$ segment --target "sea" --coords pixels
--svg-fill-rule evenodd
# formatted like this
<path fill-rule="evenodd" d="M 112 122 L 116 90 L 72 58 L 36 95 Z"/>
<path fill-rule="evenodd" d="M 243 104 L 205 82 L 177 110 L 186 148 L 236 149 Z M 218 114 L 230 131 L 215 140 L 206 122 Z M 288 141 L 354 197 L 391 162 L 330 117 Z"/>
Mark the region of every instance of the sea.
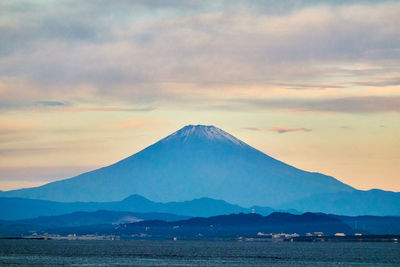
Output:
<path fill-rule="evenodd" d="M 257 242 L 230 240 L 229 241 L 181 240 L 172 241 L 166 240 L 92 240 L 88 241 L 78 240 L 0 240 L 0 266 L 400 266 L 400 243 L 316 242 Z"/>

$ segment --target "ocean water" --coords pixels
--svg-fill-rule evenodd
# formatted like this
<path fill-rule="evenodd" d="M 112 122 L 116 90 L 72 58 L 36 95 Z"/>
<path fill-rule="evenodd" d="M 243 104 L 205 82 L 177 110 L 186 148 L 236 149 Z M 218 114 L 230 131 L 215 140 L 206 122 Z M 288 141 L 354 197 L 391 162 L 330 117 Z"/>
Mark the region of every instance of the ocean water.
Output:
<path fill-rule="evenodd" d="M 56 240 L 0 240 L 0 266 L 400 266 L 400 243 L 347 243 L 331 242 L 319 243 L 261 242 L 217 241 L 139 241 L 135 240 L 107 241 L 78 241 Z"/>

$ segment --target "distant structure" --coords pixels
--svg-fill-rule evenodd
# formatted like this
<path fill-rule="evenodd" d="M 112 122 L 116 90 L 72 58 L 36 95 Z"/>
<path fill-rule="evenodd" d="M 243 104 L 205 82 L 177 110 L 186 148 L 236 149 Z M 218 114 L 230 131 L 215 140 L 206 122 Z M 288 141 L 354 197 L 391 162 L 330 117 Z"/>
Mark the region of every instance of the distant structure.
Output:
<path fill-rule="evenodd" d="M 253 207 L 252 209 L 252 214 L 256 213 L 255 212 L 255 209 Z"/>
<path fill-rule="evenodd" d="M 343 233 L 335 233 L 335 235 L 333 236 L 342 237 L 347 236 Z"/>

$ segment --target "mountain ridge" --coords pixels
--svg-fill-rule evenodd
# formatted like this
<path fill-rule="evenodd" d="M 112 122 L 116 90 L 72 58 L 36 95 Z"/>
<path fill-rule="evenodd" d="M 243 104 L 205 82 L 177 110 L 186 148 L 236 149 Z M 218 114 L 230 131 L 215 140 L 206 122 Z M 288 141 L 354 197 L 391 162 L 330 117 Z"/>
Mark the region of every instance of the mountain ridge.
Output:
<path fill-rule="evenodd" d="M 21 198 L 0 198 L 0 220 L 19 220 L 35 218 L 41 216 L 59 216 L 65 214 L 76 212 L 93 212 L 99 210 L 106 210 L 122 212 L 151 213 L 152 212 L 174 214 L 177 216 L 201 216 L 206 217 L 216 215 L 243 212 L 251 212 L 253 207 L 245 208 L 228 203 L 222 200 L 216 200 L 208 198 L 202 198 L 181 202 L 169 202 L 165 203 L 155 202 L 138 195 L 133 195 L 123 200 L 116 202 L 57 202 L 45 200 L 40 200 Z M 257 212 L 267 215 L 274 211 L 271 207 L 256 207 Z"/>
<path fill-rule="evenodd" d="M 137 237 L 146 238 L 160 238 L 181 236 L 185 238 L 190 237 L 200 238 L 210 236 L 218 237 L 229 236 L 241 236 L 264 237 L 270 233 L 299 233 L 303 235 L 317 231 L 326 234 L 331 235 L 337 232 L 344 232 L 348 234 L 360 233 L 364 235 L 400 235 L 400 216 L 343 216 L 331 214 L 306 212 L 302 214 L 292 214 L 285 212 L 274 212 L 266 216 L 255 213 L 239 213 L 205 217 L 187 217 L 161 213 L 139 213 L 101 210 L 92 212 L 78 212 L 55 216 L 44 216 L 30 219 L 11 221 L 0 221 L 0 237 L 14 237 L 36 233 L 40 235 L 57 234 L 66 235 L 75 233 L 79 235 L 92 234 L 96 235 L 109 234 L 121 235 L 127 238 Z"/>
<path fill-rule="evenodd" d="M 157 220 L 142 221 L 128 224 L 122 229 L 121 233 L 139 233 L 147 229 L 146 233 L 154 235 L 185 236 L 200 236 L 209 237 L 216 236 L 220 237 L 227 236 L 239 236 L 246 235 L 257 236 L 259 232 L 266 233 L 285 233 L 306 235 L 306 233 L 321 232 L 331 235 L 338 232 L 349 234 L 355 232 L 350 226 L 336 217 L 321 213 L 305 213 L 297 215 L 279 212 L 275 212 L 267 216 L 263 216 L 258 214 L 247 214 L 243 213 L 215 216 L 204 218 L 196 217 L 178 221 L 168 222 Z"/>
<path fill-rule="evenodd" d="M 316 194 L 312 196 L 283 204 L 274 207 L 280 209 L 287 209 L 288 207 L 302 211 L 316 212 L 320 212 L 338 214 L 353 216 L 361 215 L 396 216 L 400 216 L 400 192 L 385 191 L 378 189 L 372 189 L 370 190 L 358 190 L 350 192 L 341 192 L 321 194 Z"/>

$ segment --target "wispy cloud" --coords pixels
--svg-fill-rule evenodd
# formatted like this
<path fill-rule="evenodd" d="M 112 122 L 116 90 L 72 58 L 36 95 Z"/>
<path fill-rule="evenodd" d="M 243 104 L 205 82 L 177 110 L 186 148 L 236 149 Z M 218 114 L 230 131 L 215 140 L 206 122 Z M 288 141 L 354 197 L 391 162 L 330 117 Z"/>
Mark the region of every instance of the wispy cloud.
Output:
<path fill-rule="evenodd" d="M 270 128 L 269 131 L 273 131 L 281 134 L 284 133 L 290 132 L 301 131 L 308 132 L 313 130 L 306 128 L 292 128 L 280 126 L 274 126 Z"/>
<path fill-rule="evenodd" d="M 256 127 L 243 127 L 242 129 L 253 131 L 260 131 L 260 129 Z"/>
<path fill-rule="evenodd" d="M 0 109 L 23 109 L 42 108 L 54 108 L 70 106 L 70 103 L 66 102 L 54 101 L 25 101 L 19 100 L 21 101 L 10 101 L 8 102 L 4 101 L 0 101 Z"/>
<path fill-rule="evenodd" d="M 38 101 L 33 103 L 33 106 L 46 107 L 57 107 L 70 105 L 68 103 L 56 101 Z"/>
<path fill-rule="evenodd" d="M 126 112 L 142 112 L 155 110 L 156 109 L 152 107 L 134 108 L 114 107 L 70 107 L 66 108 L 60 109 L 60 111 L 71 112 L 119 112 L 123 111 Z"/>
<path fill-rule="evenodd" d="M 350 113 L 368 113 L 391 112 L 400 112 L 400 96 L 362 96 L 358 97 L 331 98 L 319 98 L 315 99 L 309 98 L 296 98 L 256 99 L 235 99 L 225 104 L 210 105 L 210 108 L 233 110 L 252 110 L 257 109 L 274 110 L 278 110 L 294 112 L 327 112 Z"/>
<path fill-rule="evenodd" d="M 72 104 L 71 102 L 49 101 L 35 101 L 31 102 L 0 102 L 0 110 L 18 109 L 39 110 L 49 111 L 72 112 L 141 112 L 152 111 L 156 109 L 156 107 L 147 106 L 145 107 L 130 107 L 96 106 L 88 106 L 77 104 Z"/>
<path fill-rule="evenodd" d="M 400 85 L 400 77 L 396 77 L 392 78 L 376 78 L 373 80 L 369 80 L 354 82 L 354 84 L 363 86 L 367 86 L 382 87 L 387 86 Z"/>

